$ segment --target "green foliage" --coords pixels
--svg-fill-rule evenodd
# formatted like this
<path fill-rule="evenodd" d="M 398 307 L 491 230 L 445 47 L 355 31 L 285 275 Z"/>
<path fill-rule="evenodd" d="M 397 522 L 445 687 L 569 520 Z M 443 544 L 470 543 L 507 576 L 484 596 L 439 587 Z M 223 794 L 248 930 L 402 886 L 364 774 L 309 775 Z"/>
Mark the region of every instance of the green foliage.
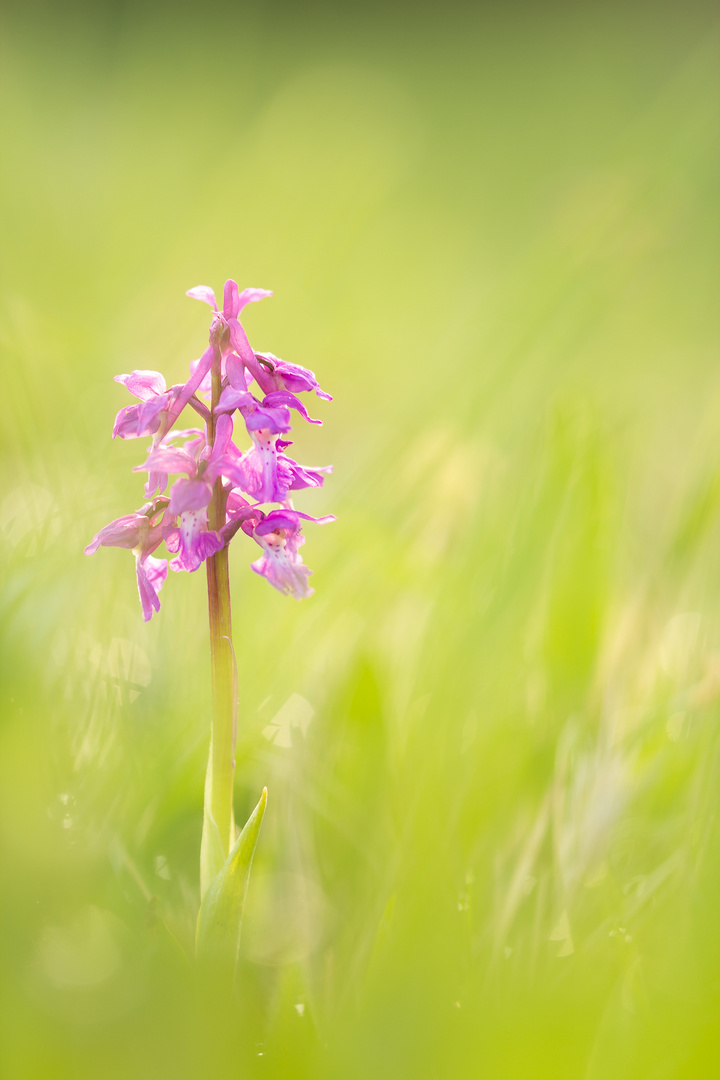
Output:
<path fill-rule="evenodd" d="M 218 965 L 229 965 L 233 973 L 238 959 L 243 912 L 253 858 L 267 802 L 267 789 L 263 789 L 260 799 L 240 834 L 227 859 L 203 897 L 198 918 L 196 934 L 196 947 L 198 959 L 202 962 L 208 961 Z"/>
<path fill-rule="evenodd" d="M 0 1074 L 96 1080 L 265 1076 L 297 1080 L 706 1080 L 718 1072 L 720 852 L 720 382 L 717 363 L 717 69 L 711 8 L 692 0 L 685 4 L 325 5 L 16 5 L 2 14 L 2 130 L 0 316 L 5 408 L 0 433 L 0 849 Z M 81 549 L 104 522 L 137 507 L 141 445 L 109 441 L 113 415 L 128 399 L 113 374 L 156 367 L 178 382 L 205 342 L 206 315 L 183 290 L 229 277 L 276 292 L 246 315 L 250 341 L 315 370 L 335 401 L 313 405 L 325 428 L 294 425 L 296 459 L 336 466 L 324 489 L 298 493 L 297 509 L 339 518 L 306 534 L 316 596 L 295 605 L 249 571 L 255 545 L 240 535 L 230 553 L 239 696 L 235 814 L 244 821 L 265 784 L 272 796 L 247 895 L 235 993 L 194 957 L 204 776 L 211 716 L 204 575 L 170 575 L 158 619 L 142 624 L 129 552 L 104 550 L 86 560 Z M 205 910 L 244 892 L 242 867 L 219 898 L 206 891 Z"/>

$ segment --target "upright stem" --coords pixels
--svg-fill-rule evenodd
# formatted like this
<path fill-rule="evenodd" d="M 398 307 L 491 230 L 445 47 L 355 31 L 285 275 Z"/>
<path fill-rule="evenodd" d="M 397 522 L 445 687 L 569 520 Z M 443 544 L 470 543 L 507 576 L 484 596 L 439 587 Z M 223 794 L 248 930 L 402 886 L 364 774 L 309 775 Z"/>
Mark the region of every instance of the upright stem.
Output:
<path fill-rule="evenodd" d="M 207 575 L 212 684 L 212 720 L 210 750 L 206 781 L 205 806 L 201 858 L 201 892 L 205 891 L 230 851 L 234 840 L 233 795 L 235 738 L 235 670 L 231 636 L 231 610 L 228 565 L 228 547 L 206 559 Z M 215 483 L 208 514 L 208 525 L 211 530 L 220 530 L 226 521 L 226 495 L 220 478 Z M 221 392 L 221 373 L 214 370 L 212 376 L 212 410 L 208 425 L 208 440 L 212 446 L 215 436 L 215 408 Z"/>

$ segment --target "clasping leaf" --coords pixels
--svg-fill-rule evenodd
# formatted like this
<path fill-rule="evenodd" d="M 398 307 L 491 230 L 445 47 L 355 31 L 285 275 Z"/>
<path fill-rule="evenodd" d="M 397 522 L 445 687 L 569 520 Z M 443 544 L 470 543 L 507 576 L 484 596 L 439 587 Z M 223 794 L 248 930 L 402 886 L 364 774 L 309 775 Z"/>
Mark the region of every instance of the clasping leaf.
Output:
<path fill-rule="evenodd" d="M 259 800 L 220 871 L 209 886 L 202 900 L 197 924 L 196 949 L 198 959 L 217 963 L 234 969 L 238 958 L 242 917 L 252 862 L 267 801 L 267 790 L 265 787 Z"/>

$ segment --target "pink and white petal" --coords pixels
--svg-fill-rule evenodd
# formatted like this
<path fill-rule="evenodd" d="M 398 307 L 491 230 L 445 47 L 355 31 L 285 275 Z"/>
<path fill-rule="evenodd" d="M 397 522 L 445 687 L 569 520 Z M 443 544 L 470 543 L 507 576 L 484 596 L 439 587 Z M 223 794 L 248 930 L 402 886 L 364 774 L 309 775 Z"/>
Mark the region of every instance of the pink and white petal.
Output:
<path fill-rule="evenodd" d="M 263 542 L 264 555 L 250 565 L 253 571 L 264 577 L 277 589 L 285 595 L 290 595 L 299 600 L 311 596 L 314 592 L 307 582 L 312 571 L 304 565 L 299 555 L 288 551 L 282 542 L 276 544 Z"/>
<path fill-rule="evenodd" d="M 238 294 L 238 285 L 233 279 L 227 279 L 224 285 L 223 296 L 223 315 L 226 320 L 232 318 L 237 318 L 240 308 Z"/>
<path fill-rule="evenodd" d="M 275 435 L 288 433 L 291 429 L 291 421 L 289 409 L 285 406 L 271 407 L 265 407 L 255 403 L 255 409 L 246 411 L 242 409 L 248 433 L 265 430 Z"/>
<path fill-rule="evenodd" d="M 220 551 L 225 545 L 224 538 L 217 532 L 212 530 L 202 531 L 199 537 L 196 546 L 197 551 L 202 561 L 203 561 Z"/>
<path fill-rule="evenodd" d="M 163 492 L 167 486 L 168 480 L 168 473 L 159 471 L 150 471 L 148 477 L 144 490 L 146 498 L 153 498 L 154 496 Z"/>
<path fill-rule="evenodd" d="M 233 422 L 230 414 L 222 414 L 217 418 L 214 443 L 209 455 L 203 477 L 206 483 L 211 484 L 222 474 L 226 453 L 229 447 L 233 430 Z M 235 453 L 227 460 L 231 463 L 238 454 L 235 448 Z"/>
<path fill-rule="evenodd" d="M 163 584 L 167 577 L 168 569 L 166 559 L 158 559 L 151 555 L 147 555 L 143 560 L 148 578 L 150 582 L 157 592 L 161 589 Z"/>
<path fill-rule="evenodd" d="M 242 513 L 249 509 L 254 509 L 253 504 L 249 503 L 238 491 L 231 491 L 228 495 L 226 506 L 227 512 L 230 515 Z"/>
<path fill-rule="evenodd" d="M 332 473 L 332 466 L 322 467 L 314 469 L 301 466 L 297 463 L 283 455 L 279 460 L 286 462 L 292 474 L 292 482 L 290 485 L 290 490 L 297 490 L 310 487 L 319 487 L 323 485 L 324 481 L 324 474 Z"/>
<path fill-rule="evenodd" d="M 181 571 L 192 572 L 198 569 L 205 559 L 220 550 L 225 544 L 217 532 L 208 532 L 206 527 L 207 515 L 205 509 L 182 513 L 180 520 L 178 556 L 169 564 L 175 572 Z"/>
<path fill-rule="evenodd" d="M 253 409 L 253 403 L 257 404 L 256 400 L 250 392 L 246 390 L 238 389 L 228 386 L 223 389 L 215 409 L 215 413 L 231 412 L 238 408 L 249 409 Z"/>
<path fill-rule="evenodd" d="M 194 477 L 197 470 L 195 458 L 185 448 L 161 445 L 151 450 L 144 465 L 134 467 L 133 471 L 140 472 L 145 471 L 164 472 L 170 474 L 183 473 L 190 477 Z"/>
<path fill-rule="evenodd" d="M 207 372 L 195 392 L 206 393 L 210 393 L 212 389 L 212 385 L 210 368 L 208 368 Z M 197 369 L 203 358 L 199 358 L 190 362 L 190 366 L 191 378 Z"/>
<path fill-rule="evenodd" d="M 192 298 L 197 299 L 210 305 L 217 311 L 218 310 L 214 290 L 208 286 L 199 285 L 186 291 L 186 295 Z"/>
<path fill-rule="evenodd" d="M 212 488 L 205 480 L 185 479 L 179 479 L 172 487 L 170 493 L 170 501 L 168 509 L 173 515 L 202 510 L 204 514 L 212 498 Z"/>
<path fill-rule="evenodd" d="M 168 568 L 167 559 L 157 559 L 152 556 L 136 559 L 136 571 L 138 587 L 144 619 L 149 622 L 154 611 L 158 613 L 160 609 L 159 592 L 167 576 Z"/>
<path fill-rule="evenodd" d="M 185 445 L 184 449 L 186 449 L 199 439 L 204 439 L 204 433 L 201 429 L 193 428 L 175 429 L 163 438 L 163 445 L 170 445 L 179 439 L 193 439 Z"/>
<path fill-rule="evenodd" d="M 226 366 L 226 374 L 231 387 L 239 391 L 245 391 L 247 388 L 247 379 L 245 367 L 242 362 L 239 356 L 231 352 L 227 357 L 225 362 Z"/>
<path fill-rule="evenodd" d="M 263 402 L 263 406 L 275 407 L 281 405 L 291 408 L 296 409 L 305 420 L 312 424 L 322 426 L 322 421 L 311 418 L 308 413 L 303 403 L 297 398 L 295 394 L 286 390 L 281 391 L 275 391 L 267 394 Z"/>
<path fill-rule="evenodd" d="M 263 519 L 256 529 L 257 536 L 264 536 L 282 530 L 295 531 L 300 528 L 299 517 L 298 512 L 284 508 L 270 511 Z"/>
<path fill-rule="evenodd" d="M 253 354 L 253 359 L 249 358 L 245 360 L 245 365 L 249 374 L 254 378 L 261 390 L 266 394 L 278 389 L 273 374 L 266 369 L 257 357 L 266 358 L 264 354 Z"/>
<path fill-rule="evenodd" d="M 169 391 L 160 395 L 154 395 L 140 405 L 138 415 L 138 426 L 140 435 L 153 434 L 159 429 L 161 421 L 161 413 L 168 408 L 172 395 Z"/>
<path fill-rule="evenodd" d="M 315 517 L 295 510 L 297 517 L 307 520 L 319 525 L 331 523 L 337 520 L 336 516 L 332 514 L 319 517 Z"/>
<path fill-rule="evenodd" d="M 160 372 L 149 370 L 139 369 L 127 374 L 122 374 L 114 377 L 114 381 L 126 386 L 131 393 L 142 401 L 146 401 L 157 395 L 164 394 L 167 388 L 164 376 Z"/>
<path fill-rule="evenodd" d="M 233 349 L 244 364 L 254 361 L 254 354 L 244 330 L 237 318 L 226 319 L 230 334 L 230 341 Z"/>
<path fill-rule="evenodd" d="M 149 526 L 148 518 L 141 514 L 129 514 L 114 520 L 100 530 L 84 550 L 85 555 L 93 555 L 99 546 L 113 546 L 131 549 L 138 545 L 142 531 Z"/>
<path fill-rule="evenodd" d="M 180 528 L 176 525 L 167 525 L 163 527 L 163 537 L 167 550 L 173 554 L 179 552 L 180 542 Z"/>
<path fill-rule="evenodd" d="M 172 426 L 189 400 L 201 385 L 205 377 L 210 371 L 217 352 L 217 346 L 210 344 L 197 362 L 197 364 L 188 381 L 181 389 L 169 410 L 169 421 L 168 428 Z"/>
<path fill-rule="evenodd" d="M 232 436 L 233 430 L 233 422 L 232 417 L 228 414 L 224 414 L 219 416 L 216 422 L 215 435 L 214 443 L 210 457 L 211 462 L 222 455 L 226 452 Z"/>
<path fill-rule="evenodd" d="M 314 372 L 302 366 L 279 360 L 277 364 L 276 375 L 286 390 L 293 392 L 298 392 L 315 390 L 317 395 L 331 401 L 332 397 L 320 389 Z"/>
<path fill-rule="evenodd" d="M 271 297 L 274 292 L 257 288 L 246 288 L 239 293 L 238 300 L 238 308 L 235 317 L 239 314 L 243 307 L 249 303 L 258 301 L 264 298 Z"/>
<path fill-rule="evenodd" d="M 292 480 L 292 473 L 277 453 L 274 440 L 277 437 L 266 431 L 252 432 L 254 445 L 232 469 L 224 466 L 224 473 L 233 484 L 259 503 L 282 502 L 287 496 Z"/>
<path fill-rule="evenodd" d="M 123 439 L 134 438 L 138 437 L 139 423 L 139 405 L 131 405 L 123 408 L 117 413 L 114 423 L 112 434 L 112 439 L 119 437 Z"/>
<path fill-rule="evenodd" d="M 207 514 L 205 509 L 182 512 L 180 517 L 179 526 L 178 556 L 170 562 L 170 567 L 176 572 L 182 571 L 193 572 L 200 566 L 201 562 L 195 551 L 197 540 L 202 530 L 206 526 Z"/>

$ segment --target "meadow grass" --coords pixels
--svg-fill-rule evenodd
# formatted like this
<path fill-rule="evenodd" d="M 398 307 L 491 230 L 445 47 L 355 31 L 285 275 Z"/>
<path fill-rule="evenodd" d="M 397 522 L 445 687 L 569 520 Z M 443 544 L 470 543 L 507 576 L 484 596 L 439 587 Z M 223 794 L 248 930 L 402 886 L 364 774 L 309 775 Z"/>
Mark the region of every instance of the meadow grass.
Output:
<path fill-rule="evenodd" d="M 3 248 L 1 318 L 5 404 L 2 432 L 2 709 L 0 733 L 2 1076 L 107 1079 L 252 1075 L 360 1080 L 706 1080 L 718 1065 L 720 846 L 718 833 L 720 661 L 720 383 L 717 364 L 717 29 L 705 4 L 389 6 L 160 7 L 40 5 L 2 14 Z M 210 704 L 204 576 L 171 575 L 156 620 L 142 624 L 130 556 L 106 549 L 87 561 L 81 549 L 105 522 L 140 505 L 138 444 L 109 442 L 112 419 L 127 397 L 111 376 L 147 366 L 179 380 L 205 345 L 206 315 L 182 293 L 200 282 L 218 287 L 227 276 L 276 293 L 246 313 L 251 342 L 313 369 L 336 400 L 315 406 L 326 426 L 294 432 L 299 461 L 336 466 L 324 489 L 300 494 L 298 509 L 339 519 L 306 535 L 316 596 L 296 605 L 249 571 L 254 545 L 236 540 L 230 558 L 241 703 L 235 811 L 243 821 L 266 783 L 270 797 L 248 897 L 238 1002 L 222 998 L 191 967 Z"/>

